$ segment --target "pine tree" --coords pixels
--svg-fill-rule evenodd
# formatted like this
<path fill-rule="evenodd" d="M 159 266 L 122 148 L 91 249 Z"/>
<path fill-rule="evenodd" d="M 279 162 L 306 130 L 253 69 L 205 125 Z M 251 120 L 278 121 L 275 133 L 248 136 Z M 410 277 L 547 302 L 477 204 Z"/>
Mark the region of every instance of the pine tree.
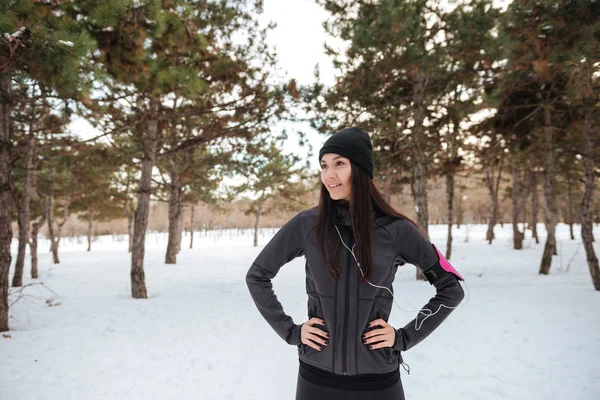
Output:
<path fill-rule="evenodd" d="M 567 77 L 567 104 L 576 110 L 575 114 L 578 122 L 573 127 L 574 135 L 580 139 L 575 142 L 582 157 L 584 166 L 584 190 L 580 207 L 581 234 L 593 286 L 596 291 L 600 291 L 600 267 L 593 245 L 593 237 L 592 204 L 594 191 L 598 149 L 598 141 L 600 137 L 597 114 L 599 109 L 600 89 L 599 73 L 600 69 L 600 24 L 598 16 L 600 15 L 600 3 L 592 1 L 570 2 L 566 7 L 563 16 L 566 27 L 572 28 L 571 40 L 565 43 L 561 52 L 569 57 L 561 64 L 564 73 Z"/>
<path fill-rule="evenodd" d="M 33 183 L 36 166 L 45 158 L 43 154 L 49 146 L 61 146 L 70 140 L 64 137 L 58 144 L 56 140 L 45 139 L 63 132 L 69 119 L 63 103 L 59 103 L 54 99 L 50 99 L 48 94 L 39 85 L 29 80 L 22 82 L 17 82 L 13 89 L 16 94 L 12 117 L 12 130 L 15 140 L 15 145 L 13 149 L 13 203 L 16 209 L 16 218 L 19 228 L 19 244 L 12 283 L 13 288 L 22 286 L 23 280 L 25 253 L 25 248 L 29 241 L 29 228 L 31 220 L 37 216 L 32 213 L 31 198 L 36 198 Z M 32 268 L 32 275 L 37 275 L 36 268 Z"/>
<path fill-rule="evenodd" d="M 557 196 L 557 167 L 566 145 L 565 137 L 561 132 L 565 130 L 569 124 L 570 107 L 566 100 L 568 78 L 564 66 L 573 47 L 580 41 L 578 17 L 584 19 L 585 15 L 576 16 L 583 10 L 591 11 L 595 6 L 586 2 L 571 2 L 547 0 L 538 2 L 513 2 L 505 13 L 500 36 L 504 45 L 507 63 L 497 90 L 501 103 L 498 110 L 496 127 L 501 130 L 517 132 L 519 135 L 527 137 L 536 153 L 543 162 L 543 187 L 546 228 L 548 234 L 539 270 L 539 274 L 548 274 L 551 266 L 552 256 L 557 254 L 555 230 L 558 219 Z"/>
<path fill-rule="evenodd" d="M 74 172 L 72 186 L 74 190 L 70 203 L 71 212 L 78 213 L 78 219 L 87 222 L 88 226 L 87 233 L 88 245 L 87 252 L 91 251 L 93 221 L 108 221 L 122 217 L 123 195 L 116 183 L 116 176 L 120 167 L 117 162 L 118 158 L 113 155 L 110 148 L 106 145 L 101 143 L 94 144 L 82 143 L 76 143 L 72 148 L 73 163 L 72 168 Z"/>
<path fill-rule="evenodd" d="M 147 298 L 143 267 L 144 243 L 152 184 L 152 173 L 157 157 L 169 157 L 170 154 L 224 137 L 248 136 L 251 129 L 263 129 L 278 109 L 281 100 L 273 97 L 266 82 L 268 67 L 252 65 L 253 60 L 273 61 L 265 46 L 264 33 L 258 31 L 253 13 L 260 11 L 239 0 L 224 2 L 197 2 L 188 0 L 107 2 L 88 0 L 71 9 L 70 14 L 80 16 L 86 28 L 99 43 L 100 54 L 92 60 L 108 74 L 104 81 L 110 84 L 111 92 L 106 100 L 111 101 L 112 115 L 119 114 L 125 117 L 114 120 L 114 132 L 125 131 L 134 136 L 142 149 L 141 174 L 134 226 L 131 272 L 132 297 Z M 187 117 L 196 118 L 197 126 L 194 136 L 168 148 L 162 135 L 170 122 Z M 240 33 L 247 41 L 240 45 L 232 43 L 234 33 Z M 121 105 L 113 100 L 125 96 L 133 107 Z"/>
<path fill-rule="evenodd" d="M 175 264 L 177 255 L 181 248 L 181 244 L 183 228 L 183 210 L 186 203 L 194 204 L 199 201 L 209 204 L 214 204 L 216 200 L 216 191 L 223 177 L 221 170 L 222 166 L 231 163 L 232 151 L 225 146 L 202 144 L 176 152 L 169 153 L 167 157 L 160 157 L 157 169 L 161 172 L 161 180 L 157 184 L 156 197 L 169 204 L 168 216 L 169 220 L 168 233 L 168 242 L 165 257 L 165 264 Z M 180 126 L 180 132 L 194 130 L 189 122 Z"/>
<path fill-rule="evenodd" d="M 448 226 L 446 258 L 450 260 L 452 252 L 452 228 L 453 222 L 455 174 L 461 169 L 463 154 L 467 152 L 464 143 L 467 135 L 472 133 L 469 128 L 460 128 L 464 125 L 471 125 L 470 120 L 472 115 L 489 106 L 484 100 L 485 96 L 484 89 L 495 79 L 498 67 L 494 64 L 499 58 L 499 46 L 496 33 L 500 12 L 492 7 L 492 1 L 482 0 L 457 5 L 453 10 L 443 15 L 445 49 L 444 65 L 447 70 L 453 72 L 447 75 L 446 94 L 439 102 L 440 112 L 445 115 L 439 119 L 432 128 L 441 132 L 441 157 L 440 175 L 445 175 L 448 211 L 447 222 Z"/>
<path fill-rule="evenodd" d="M 56 139 L 51 137 L 47 139 L 40 139 L 40 145 L 45 147 L 43 158 L 43 169 L 37 173 L 37 183 L 38 189 L 46 200 L 45 213 L 48 231 L 48 236 L 54 264 L 60 264 L 59 247 L 63 232 L 72 210 L 72 200 L 77 195 L 76 180 L 75 159 L 70 146 L 56 146 Z"/>
<path fill-rule="evenodd" d="M 329 33 L 348 42 L 348 49 L 343 56 L 328 48 L 328 53 L 334 56 L 334 65 L 340 70 L 336 85 L 327 90 L 318 84 L 306 95 L 312 103 L 312 110 L 321 115 L 317 125 L 324 133 L 344 126 L 360 124 L 374 133 L 374 144 L 377 148 L 376 159 L 381 155 L 388 165 L 379 164 L 387 184 L 392 185 L 394 170 L 408 170 L 418 224 L 427 234 L 429 220 L 427 190 L 427 179 L 435 169 L 431 166 L 436 162 L 441 147 L 440 129 L 443 124 L 444 114 L 453 114 L 455 122 L 467 116 L 470 107 L 458 110 L 461 105 L 449 98 L 458 91 L 466 91 L 479 84 L 476 63 L 488 61 L 489 56 L 479 53 L 494 25 L 495 13 L 486 1 L 473 2 L 473 12 L 451 13 L 443 10 L 439 3 L 404 0 L 360 1 L 322 0 L 318 2 L 333 14 L 328 26 Z M 455 164 L 459 156 L 452 156 L 451 149 L 449 167 Z M 424 276 L 418 268 L 416 278 L 425 280 Z M 449 186 L 453 185 L 450 171 Z M 479 37 L 473 35 L 473 31 L 478 31 Z M 460 61 L 463 49 L 465 59 Z"/>
<path fill-rule="evenodd" d="M 10 246 L 12 235 L 10 212 L 11 182 L 11 169 L 10 162 L 12 141 L 11 132 L 11 123 L 12 107 L 16 101 L 12 89 L 15 81 L 29 79 L 37 83 L 47 91 L 53 90 L 63 97 L 74 97 L 81 92 L 80 79 L 80 63 L 85 54 L 91 50 L 94 44 L 88 35 L 78 30 L 74 20 L 68 18 L 62 13 L 64 4 L 57 2 L 35 2 L 27 0 L 17 0 L 0 4 L 0 186 L 0 202 L 3 206 L 0 212 L 0 268 L 0 331 L 8 331 L 8 276 L 11 259 Z M 23 217 L 20 222 L 19 245 L 22 253 L 29 236 L 29 223 Z M 28 215 L 27 209 L 22 209 L 23 215 Z M 29 185 L 25 185 L 25 191 L 29 190 Z"/>
<path fill-rule="evenodd" d="M 304 165 L 298 165 L 301 160 L 299 156 L 291 154 L 284 154 L 281 150 L 284 140 L 287 136 L 284 131 L 283 136 L 268 139 L 259 137 L 250 144 L 249 150 L 243 154 L 243 158 L 236 163 L 240 174 L 244 176 L 246 182 L 238 186 L 231 188 L 231 195 L 236 195 L 247 191 L 254 197 L 250 203 L 249 208 L 245 210 L 245 215 L 251 215 L 255 216 L 254 235 L 254 247 L 258 246 L 258 232 L 261 216 L 277 212 L 291 211 L 297 212 L 308 206 L 306 195 L 314 189 L 305 182 L 311 178 L 307 173 L 309 162 Z"/>

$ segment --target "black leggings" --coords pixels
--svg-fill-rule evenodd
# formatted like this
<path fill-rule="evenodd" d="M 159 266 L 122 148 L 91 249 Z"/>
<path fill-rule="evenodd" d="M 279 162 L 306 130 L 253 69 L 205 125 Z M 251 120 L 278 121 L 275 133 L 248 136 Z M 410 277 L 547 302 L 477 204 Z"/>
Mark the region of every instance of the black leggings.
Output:
<path fill-rule="evenodd" d="M 299 374 L 297 379 L 296 400 L 405 400 L 404 393 L 401 380 L 389 388 L 382 390 L 370 391 L 348 390 L 336 389 L 324 386 L 317 385 L 307 381 Z"/>

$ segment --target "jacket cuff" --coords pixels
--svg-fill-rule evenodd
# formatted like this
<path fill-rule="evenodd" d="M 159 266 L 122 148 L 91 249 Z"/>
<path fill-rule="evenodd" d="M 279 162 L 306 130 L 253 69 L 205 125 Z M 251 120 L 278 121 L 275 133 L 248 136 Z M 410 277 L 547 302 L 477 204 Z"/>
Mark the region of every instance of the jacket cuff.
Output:
<path fill-rule="evenodd" d="M 296 345 L 296 346 L 301 344 L 301 328 L 302 324 L 298 325 L 294 325 L 290 334 L 288 337 L 287 343 L 291 345 Z"/>
<path fill-rule="evenodd" d="M 397 351 L 405 351 L 406 347 L 404 338 L 405 338 L 402 328 L 400 328 L 395 330 L 395 340 L 393 346 L 392 344 L 392 349 L 396 350 Z"/>

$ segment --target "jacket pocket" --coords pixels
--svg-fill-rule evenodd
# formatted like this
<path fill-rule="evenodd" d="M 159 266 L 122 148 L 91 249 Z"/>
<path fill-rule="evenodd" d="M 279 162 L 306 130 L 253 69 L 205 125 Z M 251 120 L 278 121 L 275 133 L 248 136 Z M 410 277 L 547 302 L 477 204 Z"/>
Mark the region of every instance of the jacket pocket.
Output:
<path fill-rule="evenodd" d="M 323 306 L 322 306 L 320 298 L 309 298 L 308 304 L 308 317 L 309 319 L 313 318 L 317 318 L 323 320 L 327 325 L 327 318 L 324 312 Z M 313 327 L 320 329 L 329 334 L 329 327 L 326 325 L 324 326 L 320 324 L 313 324 Z"/>
<path fill-rule="evenodd" d="M 307 306 L 308 310 L 308 318 L 309 320 L 314 317 L 318 318 L 317 313 L 317 300 L 311 297 L 309 297 Z M 307 354 L 306 353 L 309 346 L 308 345 L 304 343 L 300 343 L 297 347 L 298 347 L 298 354 L 301 355 Z"/>
<path fill-rule="evenodd" d="M 369 349 L 368 345 L 363 343 L 361 339 L 362 335 L 377 329 L 379 327 L 368 327 L 368 323 L 379 318 L 385 319 L 377 300 L 373 301 L 368 299 L 361 299 L 359 302 L 359 310 L 360 330 L 357 334 L 356 352 L 358 373 L 361 374 L 390 372 L 394 363 L 394 355 L 389 347 L 385 347 L 373 349 Z"/>
<path fill-rule="evenodd" d="M 298 345 L 298 352 L 300 357 L 305 361 L 313 365 L 323 369 L 327 369 L 331 368 L 333 357 L 332 353 L 333 353 L 332 347 L 334 344 L 331 337 L 332 333 L 332 328 L 326 324 L 331 320 L 325 312 L 334 308 L 327 304 L 323 304 L 323 301 L 330 301 L 327 299 L 322 299 L 319 297 L 315 297 L 309 296 L 308 307 L 308 318 L 318 318 L 324 320 L 326 325 L 316 324 L 312 326 L 320 329 L 330 335 L 330 340 L 329 345 L 324 345 L 323 350 L 319 351 L 304 343 Z"/>
<path fill-rule="evenodd" d="M 384 349 L 387 361 L 387 362 L 391 363 L 392 361 L 392 349 L 389 347 L 385 347 Z"/>

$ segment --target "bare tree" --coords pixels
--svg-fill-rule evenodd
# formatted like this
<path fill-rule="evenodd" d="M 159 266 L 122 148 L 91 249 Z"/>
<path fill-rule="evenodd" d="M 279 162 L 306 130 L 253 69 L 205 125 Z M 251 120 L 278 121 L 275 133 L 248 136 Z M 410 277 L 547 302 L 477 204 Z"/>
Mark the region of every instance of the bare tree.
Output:
<path fill-rule="evenodd" d="M 499 207 L 498 195 L 503 167 L 504 157 L 504 153 L 502 150 L 499 156 L 487 161 L 484 167 L 484 181 L 489 191 L 491 200 L 491 214 L 489 219 L 487 232 L 486 235 L 486 239 L 490 245 L 495 238 L 494 231 L 494 227 L 496 224 L 498 219 Z"/>

